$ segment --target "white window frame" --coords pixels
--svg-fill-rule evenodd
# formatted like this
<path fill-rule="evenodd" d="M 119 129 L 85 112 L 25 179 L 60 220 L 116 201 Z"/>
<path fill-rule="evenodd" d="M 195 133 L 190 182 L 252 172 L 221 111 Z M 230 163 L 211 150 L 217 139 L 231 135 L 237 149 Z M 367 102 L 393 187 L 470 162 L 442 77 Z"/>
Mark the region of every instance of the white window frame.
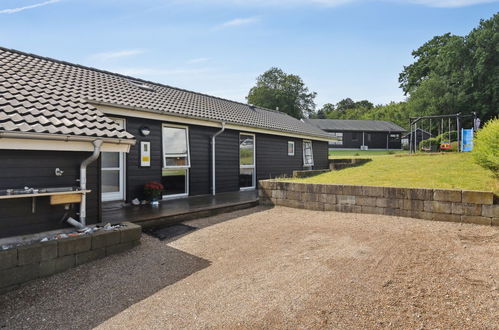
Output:
<path fill-rule="evenodd" d="M 240 132 L 239 135 L 239 164 L 240 170 L 243 169 L 253 169 L 252 183 L 252 187 L 240 187 L 240 191 L 253 190 L 256 188 L 256 135 L 252 133 Z M 241 162 L 240 155 L 241 155 L 240 151 L 240 147 L 241 135 L 252 136 L 253 138 L 253 164 L 251 165 L 242 165 Z"/>
<path fill-rule="evenodd" d="M 313 167 L 314 165 L 313 145 L 313 144 L 311 140 L 303 140 L 302 146 L 303 152 L 303 166 L 306 167 Z M 305 147 L 306 143 L 310 143 L 310 148 L 312 160 L 311 164 L 307 164 L 306 161 Z"/>
<path fill-rule="evenodd" d="M 295 142 L 293 141 L 288 141 L 288 156 L 295 156 Z M 289 151 L 290 145 L 292 145 L 292 152 Z"/>
<path fill-rule="evenodd" d="M 341 140 L 337 141 L 336 140 L 334 141 L 330 140 L 329 143 L 329 145 L 337 146 L 338 145 L 343 145 L 343 136 L 344 138 L 343 132 L 332 132 L 328 134 L 332 135 L 330 136 L 336 138 L 337 138 L 341 137 Z"/>
<path fill-rule="evenodd" d="M 126 171 L 125 152 L 118 152 L 119 156 L 119 167 L 115 168 L 101 168 L 101 176 L 103 171 L 110 170 L 119 170 L 119 182 L 120 190 L 117 192 L 101 192 L 101 201 L 105 202 L 108 201 L 114 201 L 125 200 L 126 188 Z M 126 118 L 111 117 L 107 117 L 110 119 L 122 125 L 122 129 L 126 130 Z M 100 184 L 102 185 L 102 181 Z"/>
<path fill-rule="evenodd" d="M 162 198 L 163 200 L 180 198 L 189 196 L 190 172 L 191 163 L 190 162 L 189 127 L 184 125 L 166 124 L 162 124 L 161 136 L 162 150 L 162 170 L 174 170 L 185 169 L 186 171 L 185 186 L 186 184 L 186 191 L 185 193 L 170 195 L 163 195 Z M 165 150 L 166 148 L 163 137 L 164 128 L 178 128 L 185 129 L 186 134 L 187 160 L 187 165 L 177 166 L 166 166 L 165 162 L 166 154 Z M 177 156 L 180 157 L 184 156 L 184 154 L 168 154 L 169 157 L 173 157 Z"/>

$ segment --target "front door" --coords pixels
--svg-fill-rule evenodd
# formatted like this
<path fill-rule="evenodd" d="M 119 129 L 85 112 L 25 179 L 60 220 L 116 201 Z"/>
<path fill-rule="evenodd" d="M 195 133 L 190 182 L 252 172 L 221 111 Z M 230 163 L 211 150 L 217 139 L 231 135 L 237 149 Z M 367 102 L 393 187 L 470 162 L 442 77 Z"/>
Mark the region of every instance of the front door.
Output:
<path fill-rule="evenodd" d="M 124 163 L 125 157 L 123 152 L 102 152 L 101 157 L 101 170 L 102 172 L 101 181 L 102 201 L 111 201 L 124 200 L 124 182 L 125 168 Z M 125 120 L 120 118 L 111 118 L 115 121 L 122 127 L 125 128 Z"/>

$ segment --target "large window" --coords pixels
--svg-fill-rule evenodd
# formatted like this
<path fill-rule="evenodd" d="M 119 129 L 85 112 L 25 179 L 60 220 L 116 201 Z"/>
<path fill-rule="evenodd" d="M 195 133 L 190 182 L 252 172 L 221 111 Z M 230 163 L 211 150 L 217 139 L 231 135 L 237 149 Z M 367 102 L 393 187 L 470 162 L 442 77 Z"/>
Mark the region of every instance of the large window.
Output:
<path fill-rule="evenodd" d="M 241 132 L 239 141 L 240 145 L 240 166 L 239 185 L 241 190 L 249 189 L 253 189 L 255 186 L 255 136 L 251 134 L 242 134 Z"/>
<path fill-rule="evenodd" d="M 313 152 L 312 146 L 312 142 L 307 140 L 304 140 L 303 143 L 303 161 L 304 167 L 310 167 L 314 165 Z"/>
<path fill-rule="evenodd" d="M 343 143 L 343 133 L 330 133 L 330 139 L 329 144 L 332 145 L 342 145 Z"/>
<path fill-rule="evenodd" d="M 175 126 L 171 126 L 163 125 L 163 135 L 162 139 L 163 143 L 163 159 L 162 180 L 161 180 L 165 190 L 163 194 L 164 198 L 180 197 L 188 195 L 188 177 L 190 165 L 188 131 L 187 127 Z"/>

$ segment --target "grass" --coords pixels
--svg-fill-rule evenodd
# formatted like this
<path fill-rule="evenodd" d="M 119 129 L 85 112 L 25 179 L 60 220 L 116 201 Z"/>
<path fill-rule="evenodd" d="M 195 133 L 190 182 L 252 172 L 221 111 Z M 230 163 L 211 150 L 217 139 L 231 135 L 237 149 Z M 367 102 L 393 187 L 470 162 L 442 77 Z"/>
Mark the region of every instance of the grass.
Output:
<path fill-rule="evenodd" d="M 395 154 L 406 154 L 409 152 L 406 150 L 329 150 L 329 158 L 342 158 L 349 157 L 347 158 L 356 157 L 364 157 L 381 156 Z"/>
<path fill-rule="evenodd" d="M 334 171 L 308 178 L 298 179 L 291 179 L 297 182 L 349 184 L 421 188 L 437 188 L 492 191 L 499 194 L 499 181 L 493 177 L 491 172 L 474 163 L 470 153 L 446 153 L 428 155 L 424 154 L 412 155 L 389 155 L 373 157 L 371 162 L 361 166 Z"/>

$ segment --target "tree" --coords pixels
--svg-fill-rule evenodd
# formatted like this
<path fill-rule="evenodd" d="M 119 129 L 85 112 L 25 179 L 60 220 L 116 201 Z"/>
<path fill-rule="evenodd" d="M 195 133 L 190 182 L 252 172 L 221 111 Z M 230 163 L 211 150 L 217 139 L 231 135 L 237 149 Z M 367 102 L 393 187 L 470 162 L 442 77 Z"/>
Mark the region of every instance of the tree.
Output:
<path fill-rule="evenodd" d="M 345 111 L 349 109 L 353 109 L 356 107 L 356 103 L 350 98 L 347 98 L 343 99 L 336 104 L 336 111 L 340 113 L 344 113 Z"/>
<path fill-rule="evenodd" d="M 315 106 L 314 100 L 316 95 L 316 92 L 309 92 L 302 79 L 297 75 L 287 74 L 278 68 L 273 67 L 258 77 L 256 85 L 250 90 L 246 99 L 248 103 L 270 109 L 278 109 L 283 112 L 298 119 L 306 117 L 313 113 Z"/>

